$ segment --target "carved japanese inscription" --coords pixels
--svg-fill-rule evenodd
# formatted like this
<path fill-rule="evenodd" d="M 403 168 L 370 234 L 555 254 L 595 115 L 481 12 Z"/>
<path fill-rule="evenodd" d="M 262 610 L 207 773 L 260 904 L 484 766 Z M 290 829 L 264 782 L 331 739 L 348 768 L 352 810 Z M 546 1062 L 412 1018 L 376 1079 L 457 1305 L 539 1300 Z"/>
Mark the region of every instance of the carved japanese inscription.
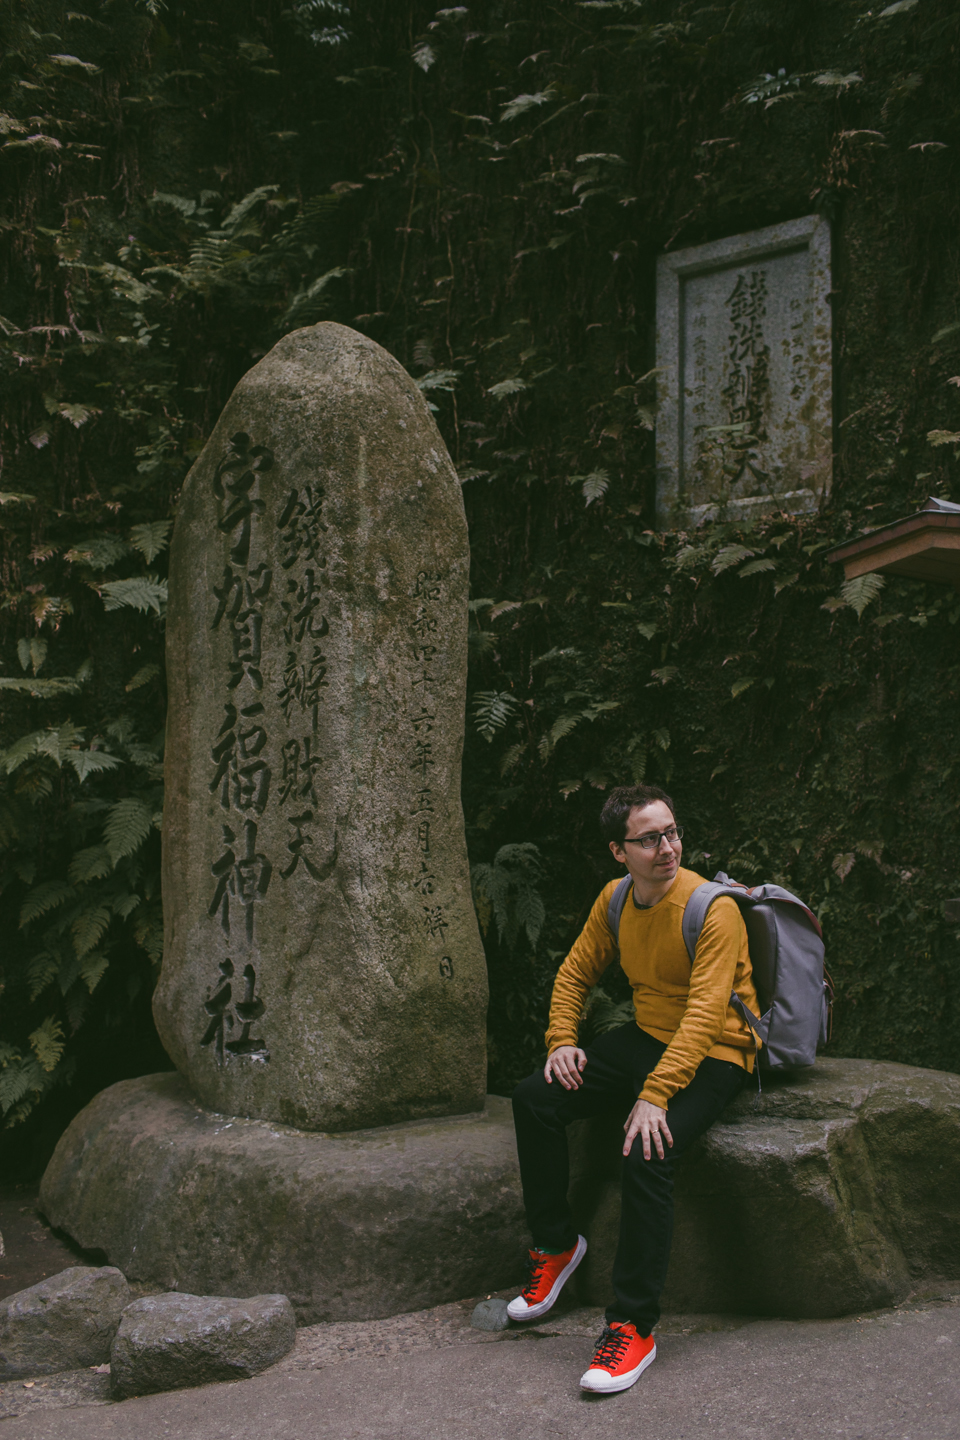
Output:
<path fill-rule="evenodd" d="M 202 1101 L 219 1110 L 334 1131 L 479 1108 L 484 1092 L 486 972 L 470 896 L 459 794 L 465 679 L 467 548 L 460 487 L 431 416 L 410 377 L 380 347 L 342 326 L 323 324 L 287 336 L 239 384 L 185 486 L 172 547 L 168 641 L 169 710 L 164 851 L 165 954 L 154 1010 L 165 1046 Z"/>
<path fill-rule="evenodd" d="M 776 510 L 797 513 L 815 509 L 830 485 L 832 462 L 832 383 L 829 226 L 822 217 L 813 216 L 665 255 L 657 263 L 657 511 L 660 527 L 687 527 L 719 515 L 733 520 Z"/>

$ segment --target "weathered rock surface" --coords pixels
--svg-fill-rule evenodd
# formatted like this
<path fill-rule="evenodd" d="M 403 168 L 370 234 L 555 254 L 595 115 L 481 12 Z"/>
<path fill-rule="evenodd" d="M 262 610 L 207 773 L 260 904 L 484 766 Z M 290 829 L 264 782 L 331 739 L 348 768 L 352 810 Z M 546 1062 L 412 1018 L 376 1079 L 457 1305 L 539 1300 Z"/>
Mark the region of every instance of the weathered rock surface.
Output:
<path fill-rule="evenodd" d="M 841 1059 L 819 1061 L 814 1069 L 779 1081 L 764 1080 L 763 1098 L 755 1109 L 755 1091 L 745 1091 L 690 1153 L 677 1174 L 675 1243 L 663 1303 L 665 1311 L 730 1311 L 800 1317 L 827 1317 L 897 1303 L 923 1281 L 960 1278 L 960 1076 L 895 1064 Z M 572 1194 L 589 1250 L 573 1281 L 582 1297 L 603 1304 L 609 1299 L 609 1276 L 619 1223 L 619 1123 L 581 1123 L 571 1135 Z"/>
<path fill-rule="evenodd" d="M 507 1302 L 501 1298 L 496 1297 L 480 1301 L 474 1308 L 470 1321 L 472 1328 L 487 1332 L 499 1332 L 510 1327 L 510 1319 L 507 1309 Z"/>
<path fill-rule="evenodd" d="M 132 1303 L 124 1312 L 110 1353 L 112 1389 L 119 1397 L 146 1394 L 253 1376 L 279 1360 L 293 1348 L 296 1334 L 295 1314 L 287 1297 L 280 1294 L 257 1295 L 244 1299 L 182 1294 L 148 1296 Z"/>
<path fill-rule="evenodd" d="M 101 1364 L 109 1360 L 111 1344 L 124 1309 L 132 1299 L 127 1281 L 119 1269 L 108 1267 L 73 1267 L 0 1301 L 0 1382 Z"/>
<path fill-rule="evenodd" d="M 242 1296 L 281 1291 L 290 1297 L 301 1324 L 388 1316 L 507 1286 L 522 1274 L 526 1243 L 510 1102 L 490 1096 L 485 1112 L 332 1136 L 213 1114 L 200 1108 L 179 1075 L 167 1074 L 118 1083 L 103 1092 L 77 1116 L 60 1141 L 42 1182 L 41 1205 L 49 1220 L 86 1247 L 99 1247 L 131 1277 L 165 1289 Z"/>
<path fill-rule="evenodd" d="M 169 694 L 163 836 L 164 962 L 153 1010 L 166 1049 L 203 1103 L 226 1113 L 262 1117 L 304 1129 L 343 1130 L 481 1109 L 484 1104 L 486 971 L 470 890 L 459 788 L 466 675 L 468 545 L 459 481 L 423 397 L 401 366 L 379 345 L 343 326 L 325 323 L 287 335 L 240 381 L 184 486 L 172 543 L 167 643 Z"/>

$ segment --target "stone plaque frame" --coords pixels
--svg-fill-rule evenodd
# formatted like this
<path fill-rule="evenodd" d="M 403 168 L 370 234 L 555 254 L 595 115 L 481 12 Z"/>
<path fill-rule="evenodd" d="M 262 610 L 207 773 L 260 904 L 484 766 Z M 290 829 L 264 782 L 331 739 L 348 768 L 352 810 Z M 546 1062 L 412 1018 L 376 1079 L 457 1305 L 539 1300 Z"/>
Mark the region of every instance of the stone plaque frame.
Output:
<path fill-rule="evenodd" d="M 661 256 L 657 268 L 657 330 L 658 404 L 656 430 L 656 513 L 658 529 L 690 528 L 713 518 L 738 520 L 769 511 L 807 513 L 816 510 L 832 485 L 833 393 L 830 224 L 824 217 L 813 215 Z M 731 456 L 731 446 L 756 429 L 758 443 Z M 745 432 L 730 429 L 735 423 L 748 426 Z"/>

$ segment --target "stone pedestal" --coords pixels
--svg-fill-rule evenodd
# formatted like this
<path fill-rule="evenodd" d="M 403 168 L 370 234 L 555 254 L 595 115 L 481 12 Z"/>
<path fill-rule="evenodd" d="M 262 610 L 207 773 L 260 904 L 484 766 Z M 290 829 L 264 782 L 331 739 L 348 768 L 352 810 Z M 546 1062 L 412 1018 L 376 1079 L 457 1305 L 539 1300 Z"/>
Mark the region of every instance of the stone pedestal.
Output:
<path fill-rule="evenodd" d="M 267 1122 L 219 1115 L 199 1107 L 181 1076 L 169 1073 L 119 1083 L 102 1092 L 75 1120 L 61 1139 L 43 1179 L 40 1204 L 46 1217 L 84 1247 L 103 1250 L 128 1278 L 199 1295 L 249 1296 L 278 1292 L 289 1296 L 300 1324 L 381 1317 L 425 1307 L 506 1286 L 522 1278 L 526 1241 L 510 1102 L 490 1096 L 483 1112 L 335 1135 L 299 1131 Z"/>
<path fill-rule="evenodd" d="M 198 1294 L 287 1293 L 301 1323 L 381 1317 L 500 1289 L 522 1280 L 526 1235 L 509 1101 L 489 1096 L 484 1112 L 331 1136 L 210 1113 L 196 1104 L 180 1076 L 168 1074 L 115 1084 L 79 1114 L 61 1140 L 43 1180 L 40 1201 L 47 1218 L 85 1247 L 101 1249 L 130 1278 Z M 960 1278 L 960 1076 L 899 1065 L 850 1060 L 824 1060 L 803 1076 L 767 1083 L 758 1109 L 751 1091 L 741 1095 L 678 1169 L 675 1238 L 663 1309 L 686 1312 L 733 1312 L 816 1318 L 896 1303 L 924 1282 Z M 620 1125 L 615 1119 L 571 1127 L 571 1198 L 590 1249 L 572 1284 L 583 1303 L 607 1303 L 618 1226 Z"/>

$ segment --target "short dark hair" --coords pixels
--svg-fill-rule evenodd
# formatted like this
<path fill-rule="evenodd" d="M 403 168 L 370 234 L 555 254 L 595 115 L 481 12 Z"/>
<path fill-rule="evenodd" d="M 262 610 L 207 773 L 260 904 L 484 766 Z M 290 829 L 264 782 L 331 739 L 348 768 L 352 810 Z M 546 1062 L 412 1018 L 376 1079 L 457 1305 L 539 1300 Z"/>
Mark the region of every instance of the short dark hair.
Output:
<path fill-rule="evenodd" d="M 600 818 L 600 825 L 604 839 L 621 845 L 626 836 L 627 822 L 632 809 L 638 807 L 642 808 L 657 801 L 664 802 L 675 817 L 675 808 L 671 797 L 657 786 L 641 785 L 615 787 L 610 794 L 603 807 Z"/>

